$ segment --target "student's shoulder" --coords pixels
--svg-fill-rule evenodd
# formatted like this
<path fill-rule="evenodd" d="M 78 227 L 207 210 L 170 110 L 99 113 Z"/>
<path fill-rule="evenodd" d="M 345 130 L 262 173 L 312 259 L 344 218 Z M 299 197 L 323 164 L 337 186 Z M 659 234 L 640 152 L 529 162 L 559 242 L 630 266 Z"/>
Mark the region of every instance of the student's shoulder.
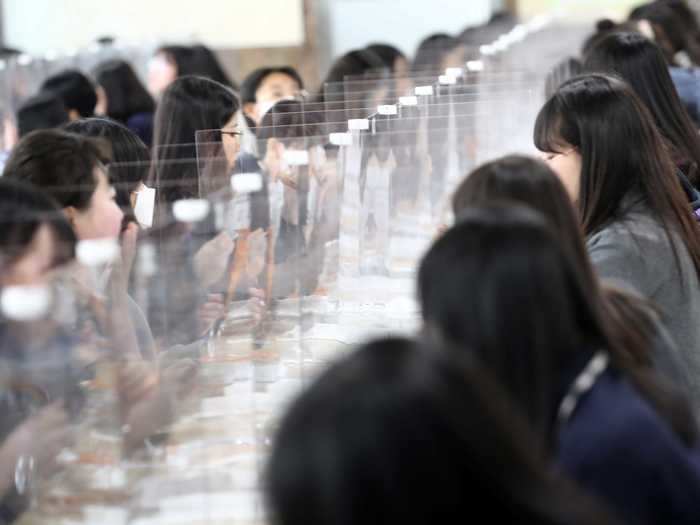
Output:
<path fill-rule="evenodd" d="M 578 453 L 601 464 L 622 463 L 626 465 L 632 462 L 640 466 L 661 460 L 664 456 L 677 453 L 680 442 L 669 426 L 627 380 L 614 373 L 607 373 L 601 377 L 594 388 L 581 401 L 568 424 L 561 432 L 562 446 L 574 454 Z"/>

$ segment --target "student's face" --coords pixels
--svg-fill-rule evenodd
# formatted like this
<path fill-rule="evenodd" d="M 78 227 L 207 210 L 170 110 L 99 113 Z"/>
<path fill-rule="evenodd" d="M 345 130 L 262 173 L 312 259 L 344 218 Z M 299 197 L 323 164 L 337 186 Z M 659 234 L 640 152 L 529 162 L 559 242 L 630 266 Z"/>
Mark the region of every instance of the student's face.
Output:
<path fill-rule="evenodd" d="M 396 85 L 397 89 L 401 95 L 409 95 L 412 86 L 410 78 L 408 78 L 410 71 L 410 66 L 407 60 L 402 57 L 397 57 L 394 63 L 394 73 L 397 78 Z"/>
<path fill-rule="evenodd" d="M 235 113 L 230 120 L 222 129 L 222 143 L 224 152 L 227 162 L 229 168 L 233 167 L 240 152 L 241 139 L 237 115 Z"/>
<path fill-rule="evenodd" d="M 256 103 L 253 107 L 249 107 L 247 112 L 249 117 L 259 124 L 266 112 L 277 102 L 286 98 L 291 98 L 299 95 L 301 88 L 297 82 L 289 76 L 281 73 L 274 73 L 267 76 L 260 85 L 256 92 Z"/>
<path fill-rule="evenodd" d="M 575 148 L 568 146 L 560 152 L 549 152 L 543 154 L 543 159 L 557 175 L 563 184 L 572 202 L 578 202 L 580 193 L 580 185 L 582 162 L 581 156 Z"/>
<path fill-rule="evenodd" d="M 159 97 L 172 82 L 176 79 L 178 74 L 177 67 L 169 57 L 164 53 L 157 53 L 150 61 L 148 67 L 148 78 L 147 82 L 150 93 L 155 97 Z"/>
<path fill-rule="evenodd" d="M 35 233 L 30 244 L 21 256 L 11 264 L 8 268 L 4 268 L 0 279 L 0 283 L 3 287 L 10 286 L 31 286 L 41 284 L 46 274 L 53 266 L 56 254 L 56 240 L 52 229 L 46 224 L 42 224 Z"/>
<path fill-rule="evenodd" d="M 106 238 L 116 238 L 120 235 L 123 213 L 115 201 L 115 191 L 109 182 L 104 168 L 96 167 L 94 171 L 97 182 L 97 186 L 86 209 L 80 210 L 71 209 L 69 215 L 77 237 L 80 240 Z"/>
<path fill-rule="evenodd" d="M 466 60 L 466 53 L 465 48 L 461 46 L 457 46 L 452 50 L 444 56 L 442 62 L 440 66 L 442 71 L 444 71 L 448 68 L 454 68 L 463 66 Z"/>

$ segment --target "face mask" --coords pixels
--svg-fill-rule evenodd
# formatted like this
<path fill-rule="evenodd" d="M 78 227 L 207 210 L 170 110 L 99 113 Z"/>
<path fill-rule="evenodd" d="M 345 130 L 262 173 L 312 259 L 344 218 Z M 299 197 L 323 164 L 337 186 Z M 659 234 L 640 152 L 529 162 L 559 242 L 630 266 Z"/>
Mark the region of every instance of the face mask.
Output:
<path fill-rule="evenodd" d="M 134 214 L 141 227 L 146 228 L 151 228 L 153 221 L 156 190 L 152 188 L 142 185 L 139 191 L 136 192 L 136 200 L 134 208 Z"/>
<path fill-rule="evenodd" d="M 51 293 L 48 287 L 44 286 L 11 286 L 3 289 L 0 298 L 0 305 L 3 316 L 14 321 L 27 322 L 36 321 L 42 318 L 47 314 L 51 301 Z"/>

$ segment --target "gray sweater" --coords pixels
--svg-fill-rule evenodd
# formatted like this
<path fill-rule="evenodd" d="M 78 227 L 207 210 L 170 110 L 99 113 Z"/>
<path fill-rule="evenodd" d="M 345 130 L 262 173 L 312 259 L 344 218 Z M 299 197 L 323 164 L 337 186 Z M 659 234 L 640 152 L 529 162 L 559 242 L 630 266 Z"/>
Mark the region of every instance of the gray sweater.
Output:
<path fill-rule="evenodd" d="M 700 406 L 700 284 L 691 258 L 683 244 L 674 236 L 679 261 L 674 257 L 670 240 L 661 226 L 642 205 L 637 205 L 628 212 L 623 220 L 615 222 L 589 238 L 587 243 L 590 256 L 601 279 L 612 280 L 636 291 L 653 302 L 660 310 L 663 322 L 676 345 L 683 365 L 687 369 L 694 406 Z M 665 361 L 669 356 L 656 356 L 655 361 Z"/>

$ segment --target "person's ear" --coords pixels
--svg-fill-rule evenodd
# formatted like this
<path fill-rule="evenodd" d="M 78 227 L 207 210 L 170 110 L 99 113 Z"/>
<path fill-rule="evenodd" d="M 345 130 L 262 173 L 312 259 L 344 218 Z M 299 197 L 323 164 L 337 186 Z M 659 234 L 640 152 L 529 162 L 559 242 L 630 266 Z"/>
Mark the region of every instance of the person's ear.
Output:
<path fill-rule="evenodd" d="M 82 118 L 79 112 L 75 109 L 69 109 L 68 112 L 69 121 L 73 122 L 74 121 L 80 120 Z"/>
<path fill-rule="evenodd" d="M 63 208 L 63 212 L 66 218 L 73 228 L 75 225 L 75 221 L 77 214 L 78 213 L 76 208 L 72 206 L 68 206 Z"/>
<path fill-rule="evenodd" d="M 258 119 L 257 104 L 253 102 L 248 102 L 243 105 L 243 110 L 244 114 L 254 121 L 257 122 Z"/>

